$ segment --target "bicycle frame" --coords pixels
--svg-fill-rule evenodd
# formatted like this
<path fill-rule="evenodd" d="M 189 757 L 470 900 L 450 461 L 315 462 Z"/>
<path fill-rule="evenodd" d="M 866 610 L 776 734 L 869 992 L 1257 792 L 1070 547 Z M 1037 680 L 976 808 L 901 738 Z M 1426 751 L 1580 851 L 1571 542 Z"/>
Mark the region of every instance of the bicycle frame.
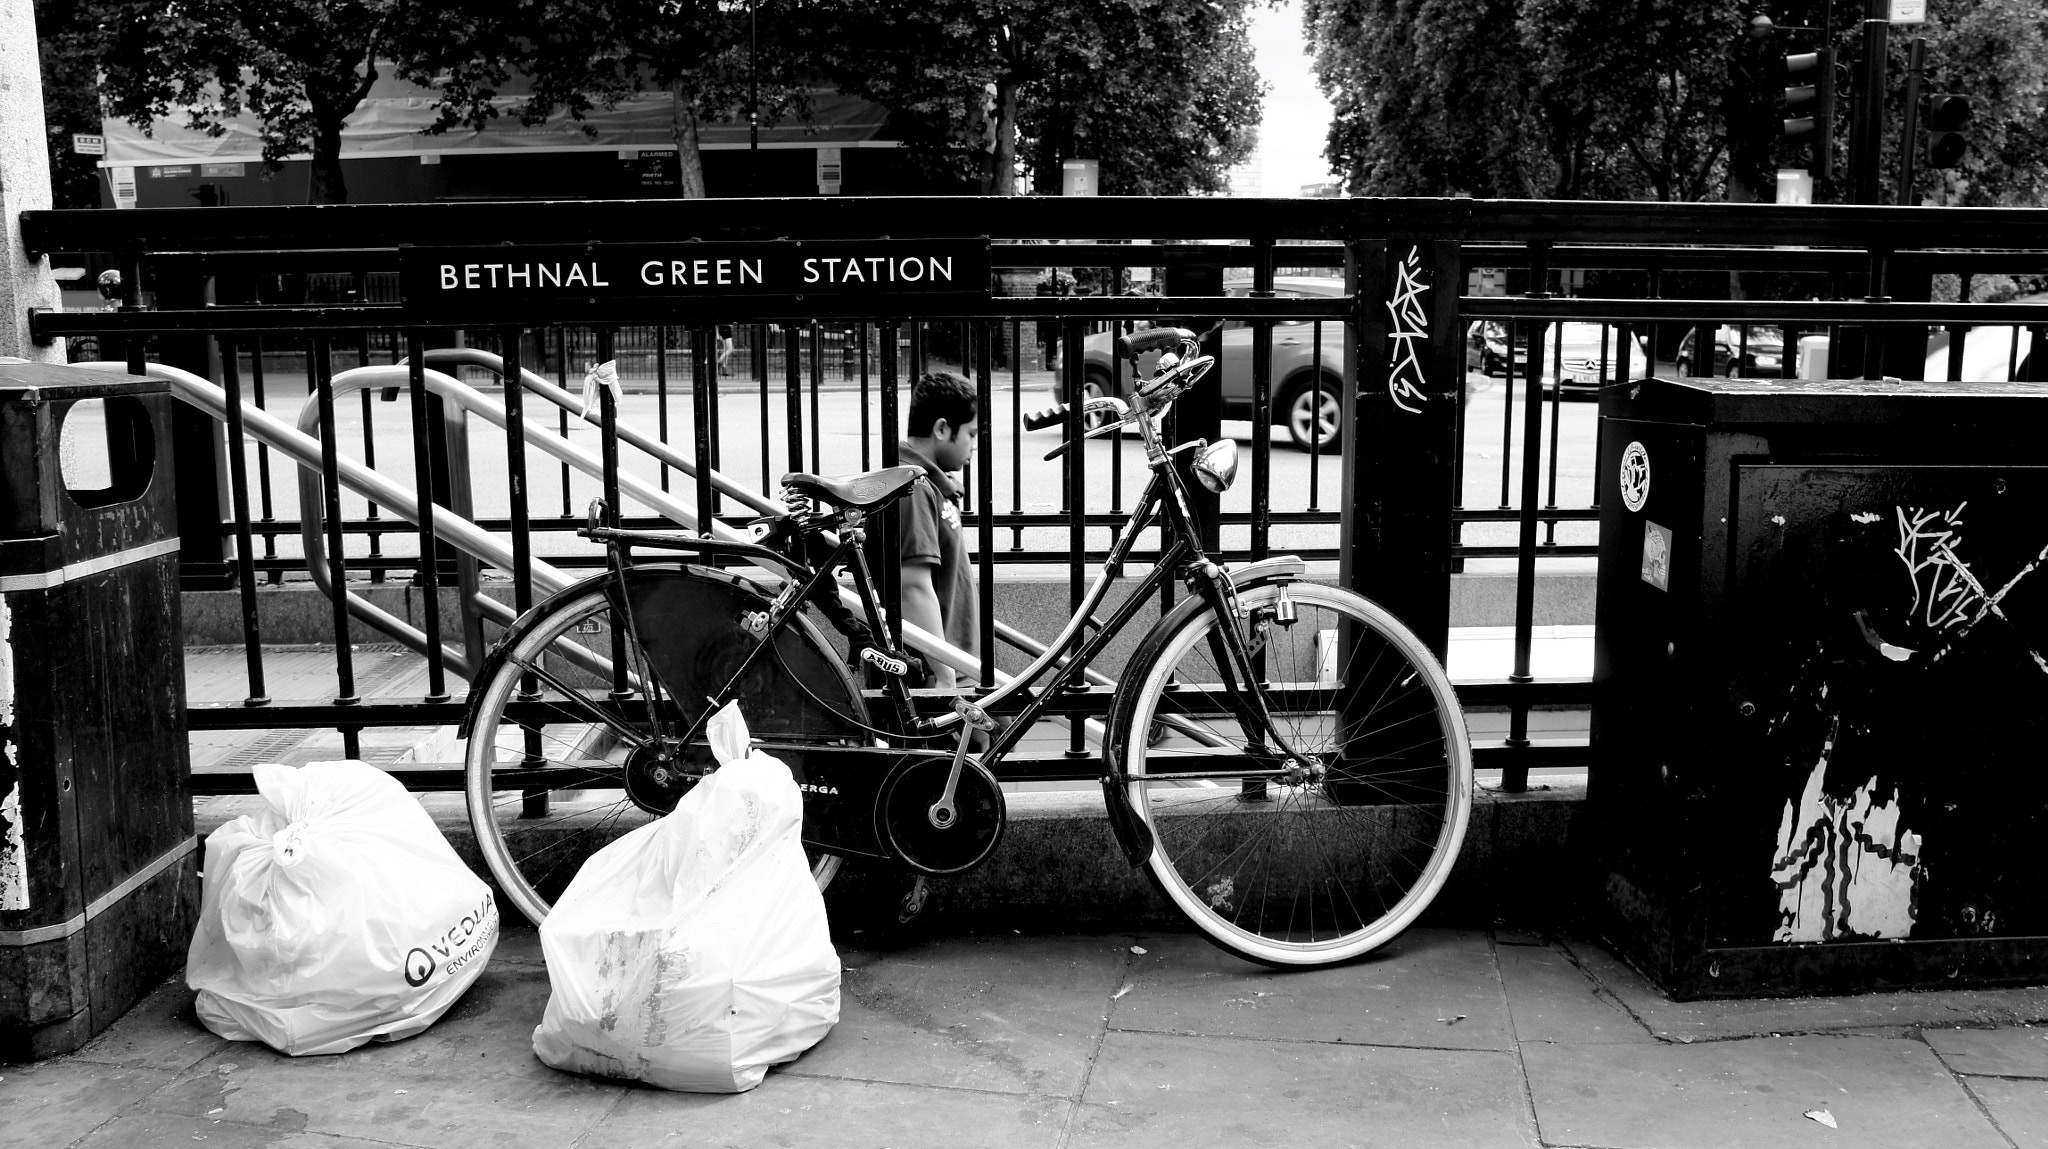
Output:
<path fill-rule="evenodd" d="M 1071 621 L 1038 658 L 1009 681 L 973 700 L 983 710 L 1002 710 L 1021 695 L 1024 701 L 1009 721 L 999 726 L 981 760 L 992 767 L 1028 732 L 1053 701 L 1123 629 L 1167 578 L 1182 577 L 1224 618 L 1234 618 L 1234 583 L 1200 546 L 1197 521 L 1189 505 L 1185 482 L 1174 465 L 1175 456 L 1202 444 L 1199 440 L 1164 450 L 1150 419 L 1139 419 L 1140 435 L 1146 445 L 1151 478 Z M 767 546 L 685 536 L 594 528 L 583 533 L 613 545 L 640 545 L 748 560 L 779 570 L 787 581 L 773 602 L 759 641 L 715 698 L 721 704 L 805 603 L 836 592 L 835 570 L 851 570 L 867 626 L 891 657 L 902 653 L 887 641 L 881 611 L 859 538 L 851 533 L 839 538 L 828 555 L 814 566 Z M 1119 580 L 1142 531 L 1161 520 L 1173 541 L 1133 590 L 1092 636 L 1085 634 L 1110 587 Z M 964 721 L 958 711 L 930 717 L 919 715 L 914 697 L 900 677 L 885 675 L 884 691 L 891 699 L 902 735 L 919 740 L 938 739 Z M 1232 690 L 1246 735 L 1254 742 L 1283 742 L 1267 716 L 1264 697 L 1255 689 Z M 1223 661 L 1246 684 L 1258 681 L 1254 657 L 1239 626 L 1221 628 L 1226 637 Z M 686 742 L 698 735 L 710 709 L 678 738 Z"/>

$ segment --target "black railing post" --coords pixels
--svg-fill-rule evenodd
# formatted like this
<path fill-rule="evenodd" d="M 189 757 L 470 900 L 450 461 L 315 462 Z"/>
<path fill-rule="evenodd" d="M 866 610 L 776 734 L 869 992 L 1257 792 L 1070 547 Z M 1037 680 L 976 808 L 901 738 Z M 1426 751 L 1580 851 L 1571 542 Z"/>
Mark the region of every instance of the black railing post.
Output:
<path fill-rule="evenodd" d="M 248 683 L 245 705 L 255 706 L 269 703 L 265 679 L 252 544 L 238 347 L 225 335 L 218 342 L 226 401 L 228 458 L 236 543 L 235 561 L 240 599 Z"/>
<path fill-rule="evenodd" d="M 415 482 L 418 511 L 419 564 L 416 582 L 421 594 L 421 614 L 427 649 L 429 681 L 425 702 L 445 702 L 451 697 L 446 687 L 440 620 L 438 541 L 435 535 L 436 496 L 434 434 L 425 381 L 424 341 L 420 332 L 416 329 L 404 332 L 412 429 Z"/>
<path fill-rule="evenodd" d="M 1347 288 L 1355 293 L 1354 334 L 1346 361 L 1357 365 L 1346 424 L 1341 573 L 1345 585 L 1388 607 L 1442 659 L 1448 643 L 1452 485 L 1458 399 L 1463 383 L 1463 338 L 1458 323 L 1460 253 L 1456 243 L 1423 236 L 1355 242 L 1347 258 Z"/>

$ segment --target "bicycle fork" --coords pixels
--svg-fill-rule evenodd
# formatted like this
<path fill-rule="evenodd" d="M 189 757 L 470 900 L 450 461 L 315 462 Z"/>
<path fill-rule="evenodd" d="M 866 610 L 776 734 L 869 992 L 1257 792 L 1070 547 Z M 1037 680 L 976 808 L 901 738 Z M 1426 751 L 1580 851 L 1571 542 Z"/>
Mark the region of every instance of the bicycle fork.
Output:
<path fill-rule="evenodd" d="M 1327 768 L 1297 751 L 1273 719 L 1253 645 L 1250 614 L 1243 609 L 1234 584 L 1216 563 L 1208 562 L 1197 568 L 1196 577 L 1219 620 L 1214 642 L 1223 648 L 1217 660 L 1219 672 L 1238 681 L 1225 683 L 1225 694 L 1237 711 L 1248 755 L 1289 764 L 1278 776 L 1286 784 L 1297 785 L 1319 781 Z M 1294 606 L 1283 585 L 1271 621 L 1290 626 L 1294 620 Z M 1265 777 L 1243 779 L 1243 798 L 1263 801 L 1267 796 Z"/>

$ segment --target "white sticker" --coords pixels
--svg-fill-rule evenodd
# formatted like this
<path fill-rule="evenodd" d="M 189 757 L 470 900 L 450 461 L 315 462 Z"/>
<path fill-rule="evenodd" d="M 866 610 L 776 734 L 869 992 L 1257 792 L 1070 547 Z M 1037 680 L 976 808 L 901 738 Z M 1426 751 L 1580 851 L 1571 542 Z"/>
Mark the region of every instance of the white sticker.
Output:
<path fill-rule="evenodd" d="M 1651 472 L 1647 451 L 1639 441 L 1632 441 L 1624 451 L 1619 470 L 1620 493 L 1624 505 L 1629 512 L 1640 512 L 1646 504 L 1651 482 Z"/>
<path fill-rule="evenodd" d="M 1671 560 L 1672 534 L 1670 530 L 1646 519 L 1641 574 L 1642 580 L 1661 590 L 1668 592 Z"/>
<path fill-rule="evenodd" d="M 272 841 L 276 863 L 283 868 L 293 868 L 303 859 L 306 847 L 306 830 L 303 823 L 293 822 L 273 835 Z"/>

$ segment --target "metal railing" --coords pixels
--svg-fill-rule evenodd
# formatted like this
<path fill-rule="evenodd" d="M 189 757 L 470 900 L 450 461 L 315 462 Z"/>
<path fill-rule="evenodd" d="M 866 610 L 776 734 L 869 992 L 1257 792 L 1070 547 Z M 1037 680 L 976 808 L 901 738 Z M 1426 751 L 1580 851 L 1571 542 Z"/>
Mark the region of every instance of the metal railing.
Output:
<path fill-rule="evenodd" d="M 1064 570 L 1075 602 L 1088 564 L 1102 557 L 1140 477 L 1117 444 L 1067 454 L 1055 475 L 1032 469 L 1034 457 L 1079 428 L 1075 412 L 1033 432 L 1031 414 L 1058 396 L 1124 383 L 1090 346 L 1137 322 L 1187 322 L 1245 350 L 1229 402 L 1182 402 L 1175 435 L 1216 437 L 1227 412 L 1251 442 L 1247 482 L 1214 512 L 1216 543 L 1232 561 L 1297 552 L 1394 609 L 1442 652 L 1453 572 L 1511 559 L 1516 581 L 1512 672 L 1459 687 L 1467 707 L 1507 710 L 1509 733 L 1480 752 L 1508 789 L 1522 788 L 1532 765 L 1582 760 L 1584 746 L 1530 738 L 1530 709 L 1588 704 L 1586 680 L 1541 680 L 1530 670 L 1537 582 L 1547 563 L 1595 556 L 1597 437 L 1568 390 L 1670 370 L 1687 345 L 1702 366 L 1723 324 L 1735 330 L 1727 361 L 1766 375 L 1750 343 L 1767 324 L 1781 337 L 1776 375 L 1795 375 L 1801 336 L 1824 334 L 1834 377 L 1921 376 L 1932 336 L 1949 338 L 1946 377 L 1964 376 L 1971 329 L 2011 329 L 2005 377 L 2042 377 L 2036 347 L 2048 306 L 1933 303 L 1938 277 L 1952 276 L 1967 300 L 1973 276 L 2048 272 L 2048 214 L 2041 211 L 1443 201 L 1015 200 L 932 205 L 914 200 L 549 203 L 28 213 L 24 238 L 37 251 L 108 250 L 124 268 L 127 296 L 118 310 L 34 315 L 36 335 L 94 338 L 102 354 L 173 363 L 224 385 L 225 473 L 183 479 L 229 490 L 234 513 L 215 515 L 206 485 L 184 491 L 187 580 L 243 587 L 253 706 L 194 709 L 192 726 L 410 726 L 445 721 L 455 705 L 437 653 L 431 690 L 417 702 L 365 704 L 348 675 L 349 609 L 335 599 L 336 699 L 307 705 L 266 698 L 253 590 L 313 560 L 335 585 L 403 577 L 430 590 L 452 579 L 474 594 L 493 572 L 511 584 L 511 611 L 531 605 L 535 557 L 568 570 L 598 561 L 569 535 L 589 497 L 619 482 L 525 463 L 522 388 L 497 388 L 507 410 L 502 483 L 488 478 L 422 373 L 437 349 L 470 348 L 578 393 L 587 363 L 616 361 L 651 441 L 674 447 L 644 479 L 698 515 L 737 526 L 759 509 L 708 479 L 720 469 L 764 492 L 782 470 L 846 471 L 890 463 L 909 382 L 928 365 L 959 368 L 976 383 L 989 433 L 971 474 L 965 524 L 982 576 L 985 673 L 996 670 L 993 585 L 1014 563 Z M 992 235 L 988 292 L 920 316 L 846 297 L 657 301 L 603 315 L 526 306 L 482 324 L 437 322 L 394 289 L 409 244 L 497 244 L 505 234 L 624 246 L 667 234 L 734 242 L 926 237 L 965 217 Z M 1274 418 L 1322 377 L 1340 390 L 1339 455 L 1272 442 Z M 318 456 L 285 460 L 245 442 L 244 410 L 305 402 Z M 1149 271 L 1161 294 L 1038 295 L 1047 267 Z M 345 456 L 378 471 L 378 441 L 398 423 L 383 460 L 428 495 L 398 515 L 395 496 L 344 491 Z M 435 537 L 437 504 L 506 540 L 507 558 L 478 563 Z M 319 507 L 280 516 L 279 482 L 300 465 L 321 473 Z M 336 370 L 403 360 L 408 369 L 337 406 Z M 1279 269 L 1329 269 L 1334 295 L 1278 293 Z M 466 662 L 488 638 L 485 613 L 461 618 Z M 1093 777 L 1087 762 L 1030 764 L 1034 776 Z M 1493 269 L 1513 294 L 1470 293 L 1478 269 Z M 1101 686 L 1066 707 L 1082 715 L 1107 709 Z M 569 407 L 556 406 L 556 434 L 583 435 Z M 1489 365 L 1485 324 L 1500 324 L 1504 353 Z M 497 374 L 449 364 L 490 391 Z"/>

